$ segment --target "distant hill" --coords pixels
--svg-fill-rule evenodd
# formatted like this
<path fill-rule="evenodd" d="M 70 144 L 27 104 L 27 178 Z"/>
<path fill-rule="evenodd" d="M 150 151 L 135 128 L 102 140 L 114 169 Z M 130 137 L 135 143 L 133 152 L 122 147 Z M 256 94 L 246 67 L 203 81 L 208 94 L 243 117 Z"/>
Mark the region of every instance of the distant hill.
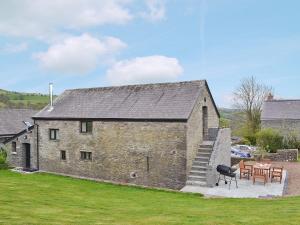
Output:
<path fill-rule="evenodd" d="M 237 115 L 242 113 L 241 110 L 237 109 L 225 108 L 219 108 L 219 113 L 220 111 L 221 117 L 222 117 L 229 120 L 233 120 L 235 119 Z"/>
<path fill-rule="evenodd" d="M 41 94 L 37 93 L 24 93 L 11 91 L 7 91 L 2 89 L 0 89 L 0 108 L 26 108 L 37 109 L 41 109 L 47 105 L 49 101 L 49 99 L 48 95 Z"/>
<path fill-rule="evenodd" d="M 219 107 L 219 111 L 221 115 L 221 118 L 224 118 L 229 123 L 229 127 L 230 127 L 232 131 L 232 135 L 236 136 L 240 136 L 241 134 L 241 129 L 245 121 L 245 115 L 242 111 L 238 109 L 220 108 Z"/>

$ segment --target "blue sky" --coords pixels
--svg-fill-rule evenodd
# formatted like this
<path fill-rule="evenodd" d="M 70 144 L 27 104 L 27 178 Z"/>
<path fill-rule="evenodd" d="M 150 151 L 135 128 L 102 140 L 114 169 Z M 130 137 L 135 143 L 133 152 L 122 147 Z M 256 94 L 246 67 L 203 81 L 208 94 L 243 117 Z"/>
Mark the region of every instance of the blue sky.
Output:
<path fill-rule="evenodd" d="M 58 1 L 13 0 L 0 2 L 0 88 L 9 90 L 47 93 L 48 83 L 53 82 L 57 94 L 68 88 L 92 87 L 140 83 L 207 79 L 218 106 L 228 107 L 232 106 L 232 93 L 242 78 L 254 75 L 259 81 L 274 87 L 276 97 L 282 98 L 299 98 L 300 40 L 299 14 L 300 2 L 295 0 L 280 1 L 276 0 L 123 0 L 64 0 Z"/>

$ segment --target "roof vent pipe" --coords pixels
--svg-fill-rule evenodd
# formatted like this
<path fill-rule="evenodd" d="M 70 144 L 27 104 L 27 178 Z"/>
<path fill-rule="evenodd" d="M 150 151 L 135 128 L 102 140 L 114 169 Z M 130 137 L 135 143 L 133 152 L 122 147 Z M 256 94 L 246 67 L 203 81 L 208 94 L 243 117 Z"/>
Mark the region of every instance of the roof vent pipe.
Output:
<path fill-rule="evenodd" d="M 50 104 L 49 111 L 53 110 L 53 83 L 49 83 L 49 94 Z"/>

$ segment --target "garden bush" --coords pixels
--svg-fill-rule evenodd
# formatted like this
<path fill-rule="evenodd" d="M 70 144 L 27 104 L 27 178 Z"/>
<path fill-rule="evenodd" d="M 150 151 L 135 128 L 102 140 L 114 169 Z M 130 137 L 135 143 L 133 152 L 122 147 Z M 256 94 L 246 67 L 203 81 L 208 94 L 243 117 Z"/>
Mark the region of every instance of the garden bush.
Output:
<path fill-rule="evenodd" d="M 7 155 L 6 151 L 2 148 L 0 150 L 0 169 L 6 169 L 8 167 L 6 161 Z"/>
<path fill-rule="evenodd" d="M 255 146 L 257 144 L 256 141 L 257 143 L 256 138 L 257 138 L 256 135 L 247 135 L 244 137 L 247 141 L 248 139 L 248 143 L 249 141 L 250 145 Z"/>
<path fill-rule="evenodd" d="M 272 153 L 276 153 L 278 149 L 284 148 L 283 147 L 283 137 L 278 131 L 271 129 L 263 129 L 256 134 L 256 139 L 257 145 L 268 152 Z"/>
<path fill-rule="evenodd" d="M 283 148 L 286 149 L 300 149 L 300 140 L 299 142 L 297 136 L 294 132 L 290 132 L 289 134 L 284 137 L 283 142 Z"/>

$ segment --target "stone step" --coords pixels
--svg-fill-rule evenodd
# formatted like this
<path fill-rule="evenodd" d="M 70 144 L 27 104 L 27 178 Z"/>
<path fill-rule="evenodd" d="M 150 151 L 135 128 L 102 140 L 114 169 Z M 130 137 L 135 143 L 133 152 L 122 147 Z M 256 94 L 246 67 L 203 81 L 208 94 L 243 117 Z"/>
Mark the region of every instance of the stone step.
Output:
<path fill-rule="evenodd" d="M 198 152 L 212 152 L 213 149 L 211 148 L 200 148 L 199 147 Z"/>
<path fill-rule="evenodd" d="M 192 167 L 195 166 L 200 166 L 207 167 L 208 163 L 208 161 L 206 162 L 197 161 L 193 161 Z"/>
<path fill-rule="evenodd" d="M 206 171 L 192 170 L 190 171 L 190 175 L 195 176 L 199 176 L 206 177 Z"/>
<path fill-rule="evenodd" d="M 198 161 L 199 162 L 208 162 L 209 161 L 209 157 L 204 157 L 200 156 L 202 157 L 195 157 L 194 162 Z"/>
<path fill-rule="evenodd" d="M 190 181 L 202 181 L 206 182 L 206 177 L 204 176 L 190 175 L 189 175 L 187 180 Z"/>
<path fill-rule="evenodd" d="M 199 147 L 199 149 L 213 149 L 213 145 L 203 145 L 202 143 Z"/>
<path fill-rule="evenodd" d="M 198 152 L 196 155 L 196 157 L 210 157 L 211 156 L 211 152 Z"/>
<path fill-rule="evenodd" d="M 205 140 L 200 144 L 207 145 L 213 145 L 214 143 L 214 141 L 209 141 Z"/>
<path fill-rule="evenodd" d="M 214 142 L 215 141 L 203 141 L 200 145 L 199 147 L 202 148 L 213 148 Z"/>
<path fill-rule="evenodd" d="M 188 181 L 187 180 L 186 185 L 197 186 L 207 186 L 207 183 L 203 181 Z"/>
<path fill-rule="evenodd" d="M 198 171 L 206 171 L 207 170 L 207 166 L 199 166 L 195 165 L 191 167 L 191 170 Z"/>

